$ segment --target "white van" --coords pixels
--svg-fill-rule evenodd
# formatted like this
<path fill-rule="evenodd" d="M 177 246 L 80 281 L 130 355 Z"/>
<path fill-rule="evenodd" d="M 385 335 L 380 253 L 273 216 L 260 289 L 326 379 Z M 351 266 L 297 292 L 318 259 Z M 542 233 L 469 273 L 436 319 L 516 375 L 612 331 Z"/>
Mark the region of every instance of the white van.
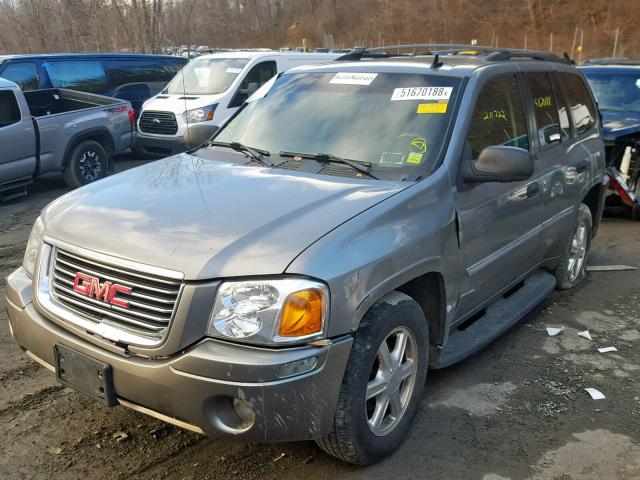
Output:
<path fill-rule="evenodd" d="M 198 57 L 185 66 L 173 79 L 163 91 L 145 102 L 138 120 L 138 130 L 135 152 L 140 157 L 164 157 L 193 148 L 207 141 L 257 89 L 278 73 L 298 66 L 331 62 L 342 54 L 314 53 L 295 53 L 268 51 L 231 51 Z"/>

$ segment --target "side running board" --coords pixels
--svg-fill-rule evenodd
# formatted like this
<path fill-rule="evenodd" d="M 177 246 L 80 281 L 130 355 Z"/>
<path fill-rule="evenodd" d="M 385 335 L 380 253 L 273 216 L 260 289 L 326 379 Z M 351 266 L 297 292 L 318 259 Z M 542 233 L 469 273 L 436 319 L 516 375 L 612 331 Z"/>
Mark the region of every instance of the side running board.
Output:
<path fill-rule="evenodd" d="M 446 344 L 435 364 L 429 368 L 443 368 L 454 364 L 466 358 L 480 350 L 517 323 L 549 295 L 554 290 L 556 283 L 556 277 L 544 271 L 539 271 L 527 278 L 521 287 L 506 298 L 501 297 L 489 306 L 480 318 L 463 330 L 456 328 L 451 331 Z"/>

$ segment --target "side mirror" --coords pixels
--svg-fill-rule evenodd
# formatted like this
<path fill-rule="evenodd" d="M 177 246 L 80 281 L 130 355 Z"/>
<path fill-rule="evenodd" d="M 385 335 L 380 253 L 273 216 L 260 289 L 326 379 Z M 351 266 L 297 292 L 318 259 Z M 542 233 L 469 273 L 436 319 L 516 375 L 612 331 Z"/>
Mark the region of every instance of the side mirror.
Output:
<path fill-rule="evenodd" d="M 522 181 L 529 178 L 533 175 L 535 168 L 533 158 L 529 151 L 517 147 L 499 146 L 490 146 L 481 151 L 478 159 L 464 162 L 462 166 L 463 181 L 470 183 L 491 182 L 509 182 Z"/>

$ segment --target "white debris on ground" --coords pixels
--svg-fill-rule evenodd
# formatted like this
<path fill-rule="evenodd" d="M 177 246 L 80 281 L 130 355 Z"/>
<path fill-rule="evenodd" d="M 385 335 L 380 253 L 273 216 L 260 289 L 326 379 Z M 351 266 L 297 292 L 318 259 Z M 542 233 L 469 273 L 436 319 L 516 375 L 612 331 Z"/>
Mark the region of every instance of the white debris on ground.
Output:
<path fill-rule="evenodd" d="M 630 266 L 624 265 L 594 265 L 592 266 L 587 266 L 586 270 L 592 272 L 620 271 L 637 270 L 637 267 Z"/>
<path fill-rule="evenodd" d="M 588 387 L 590 388 L 584 388 L 585 391 L 590 395 L 592 399 L 597 400 L 606 398 L 604 394 L 598 390 L 594 388 Z"/>
<path fill-rule="evenodd" d="M 592 340 L 592 338 L 589 332 L 589 330 L 585 330 L 585 331 L 578 332 L 577 335 L 578 335 L 589 340 Z"/>
<path fill-rule="evenodd" d="M 610 347 L 602 347 L 597 349 L 599 353 L 617 352 L 617 348 L 612 346 L 608 346 Z"/>
<path fill-rule="evenodd" d="M 556 327 L 547 327 L 546 329 L 549 336 L 555 336 L 557 335 L 564 330 L 564 326 L 558 328 Z"/>

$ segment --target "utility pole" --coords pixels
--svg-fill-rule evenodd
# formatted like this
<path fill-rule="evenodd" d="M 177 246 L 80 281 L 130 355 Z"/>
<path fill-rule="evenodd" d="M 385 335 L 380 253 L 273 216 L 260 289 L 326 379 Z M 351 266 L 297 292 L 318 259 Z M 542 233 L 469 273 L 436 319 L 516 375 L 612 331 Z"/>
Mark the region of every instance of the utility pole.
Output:
<path fill-rule="evenodd" d="M 573 58 L 575 53 L 576 44 L 578 31 L 578 26 L 576 25 L 574 32 L 573 40 L 572 44 L 570 57 Z"/>
<path fill-rule="evenodd" d="M 524 50 L 528 49 L 527 48 L 527 45 L 528 35 L 526 32 L 524 35 Z"/>
<path fill-rule="evenodd" d="M 618 41 L 619 37 L 619 27 L 616 29 L 614 41 L 613 52 L 612 57 L 616 57 Z"/>
<path fill-rule="evenodd" d="M 578 47 L 579 56 L 578 59 L 578 64 L 580 64 L 582 60 L 583 43 L 584 37 L 584 27 L 582 27 L 581 30 L 580 39 L 580 43 Z"/>
<path fill-rule="evenodd" d="M 549 50 L 552 54 L 553 52 L 553 33 L 550 33 L 549 48 Z"/>

